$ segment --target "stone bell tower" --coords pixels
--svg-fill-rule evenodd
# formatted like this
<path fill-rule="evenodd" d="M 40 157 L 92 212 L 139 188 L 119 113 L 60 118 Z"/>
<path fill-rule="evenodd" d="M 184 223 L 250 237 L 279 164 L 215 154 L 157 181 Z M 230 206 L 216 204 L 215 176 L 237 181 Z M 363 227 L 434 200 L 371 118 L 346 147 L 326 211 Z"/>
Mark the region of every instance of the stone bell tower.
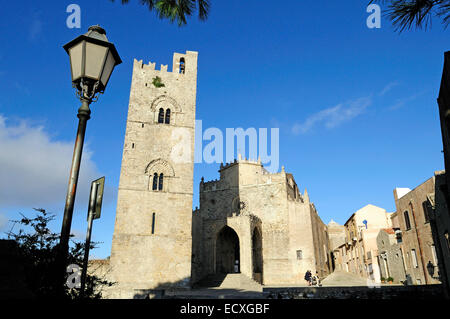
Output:
<path fill-rule="evenodd" d="M 118 195 L 117 209 L 110 262 L 112 280 L 118 284 L 116 297 L 131 297 L 140 290 L 172 286 L 181 287 L 188 287 L 190 283 L 192 239 L 191 231 L 192 217 L 194 144 L 197 68 L 197 52 L 187 50 L 185 54 L 174 53 L 172 72 L 167 71 L 167 65 L 162 65 L 160 70 L 156 70 L 155 63 L 144 64 L 140 61 L 134 60 L 132 80 Z"/>

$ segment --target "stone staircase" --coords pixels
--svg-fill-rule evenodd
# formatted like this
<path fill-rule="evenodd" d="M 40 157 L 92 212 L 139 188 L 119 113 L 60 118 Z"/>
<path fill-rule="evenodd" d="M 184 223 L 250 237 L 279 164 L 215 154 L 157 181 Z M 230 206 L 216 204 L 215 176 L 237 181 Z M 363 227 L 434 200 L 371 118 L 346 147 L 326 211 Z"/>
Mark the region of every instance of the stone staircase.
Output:
<path fill-rule="evenodd" d="M 227 289 L 233 289 L 245 291 L 253 291 L 262 292 L 262 285 L 252 279 L 241 273 L 231 273 L 227 274 L 212 274 L 207 276 L 197 283 L 195 286 L 199 288 Z"/>

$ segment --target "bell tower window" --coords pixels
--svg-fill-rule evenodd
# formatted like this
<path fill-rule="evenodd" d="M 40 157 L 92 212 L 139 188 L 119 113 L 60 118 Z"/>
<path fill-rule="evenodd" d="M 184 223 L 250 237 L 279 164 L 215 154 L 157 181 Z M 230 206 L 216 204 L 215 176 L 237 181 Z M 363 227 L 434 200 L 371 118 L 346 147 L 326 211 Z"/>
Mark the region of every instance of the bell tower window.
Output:
<path fill-rule="evenodd" d="M 152 190 L 157 190 L 158 180 L 158 174 L 156 173 L 154 173 L 153 177 L 153 181 Z"/>
<path fill-rule="evenodd" d="M 159 176 L 159 181 L 158 190 L 162 190 L 163 188 L 163 174 L 162 172 Z"/>
<path fill-rule="evenodd" d="M 164 109 L 162 108 L 159 109 L 158 119 L 158 123 L 164 123 Z"/>
<path fill-rule="evenodd" d="M 179 73 L 181 74 L 185 74 L 185 60 L 182 56 L 182 58 L 180 58 L 180 61 L 179 66 L 180 64 Z"/>
<path fill-rule="evenodd" d="M 165 124 L 170 124 L 170 118 L 171 110 L 169 109 L 166 110 L 165 119 Z"/>

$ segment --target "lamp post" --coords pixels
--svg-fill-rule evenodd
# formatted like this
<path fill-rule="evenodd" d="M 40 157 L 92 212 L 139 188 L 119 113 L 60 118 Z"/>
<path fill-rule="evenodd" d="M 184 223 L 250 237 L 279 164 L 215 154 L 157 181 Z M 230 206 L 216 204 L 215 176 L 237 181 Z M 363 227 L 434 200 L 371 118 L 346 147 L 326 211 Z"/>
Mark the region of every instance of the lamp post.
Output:
<path fill-rule="evenodd" d="M 61 232 L 59 261 L 61 269 L 62 281 L 62 285 L 64 285 L 64 277 L 69 245 L 70 232 L 80 164 L 87 122 L 89 120 L 91 112 L 89 108 L 90 103 L 98 99 L 98 95 L 104 92 L 114 67 L 122 62 L 115 47 L 106 37 L 106 33 L 104 29 L 97 25 L 89 27 L 88 32 L 76 38 L 63 46 L 70 58 L 72 85 L 77 89 L 76 93 L 82 104 L 78 111 L 77 117 L 79 118 L 78 129 L 74 149 L 65 206 Z"/>

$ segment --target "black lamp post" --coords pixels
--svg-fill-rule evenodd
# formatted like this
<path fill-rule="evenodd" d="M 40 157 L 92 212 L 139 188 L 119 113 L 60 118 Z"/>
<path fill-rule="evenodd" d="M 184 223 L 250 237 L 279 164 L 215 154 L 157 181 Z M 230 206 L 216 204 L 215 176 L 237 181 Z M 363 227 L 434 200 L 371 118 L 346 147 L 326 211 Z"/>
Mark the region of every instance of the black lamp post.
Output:
<path fill-rule="evenodd" d="M 87 33 L 76 38 L 63 46 L 70 58 L 72 84 L 77 90 L 77 94 L 82 104 L 78 111 L 77 117 L 79 118 L 78 129 L 74 149 L 63 219 L 60 242 L 60 253 L 59 260 L 63 279 L 64 277 L 68 253 L 70 232 L 80 164 L 87 122 L 89 120 L 91 112 L 89 108 L 90 103 L 97 100 L 99 94 L 104 92 L 114 67 L 122 62 L 114 46 L 106 37 L 106 33 L 104 29 L 97 25 L 89 27 Z"/>

